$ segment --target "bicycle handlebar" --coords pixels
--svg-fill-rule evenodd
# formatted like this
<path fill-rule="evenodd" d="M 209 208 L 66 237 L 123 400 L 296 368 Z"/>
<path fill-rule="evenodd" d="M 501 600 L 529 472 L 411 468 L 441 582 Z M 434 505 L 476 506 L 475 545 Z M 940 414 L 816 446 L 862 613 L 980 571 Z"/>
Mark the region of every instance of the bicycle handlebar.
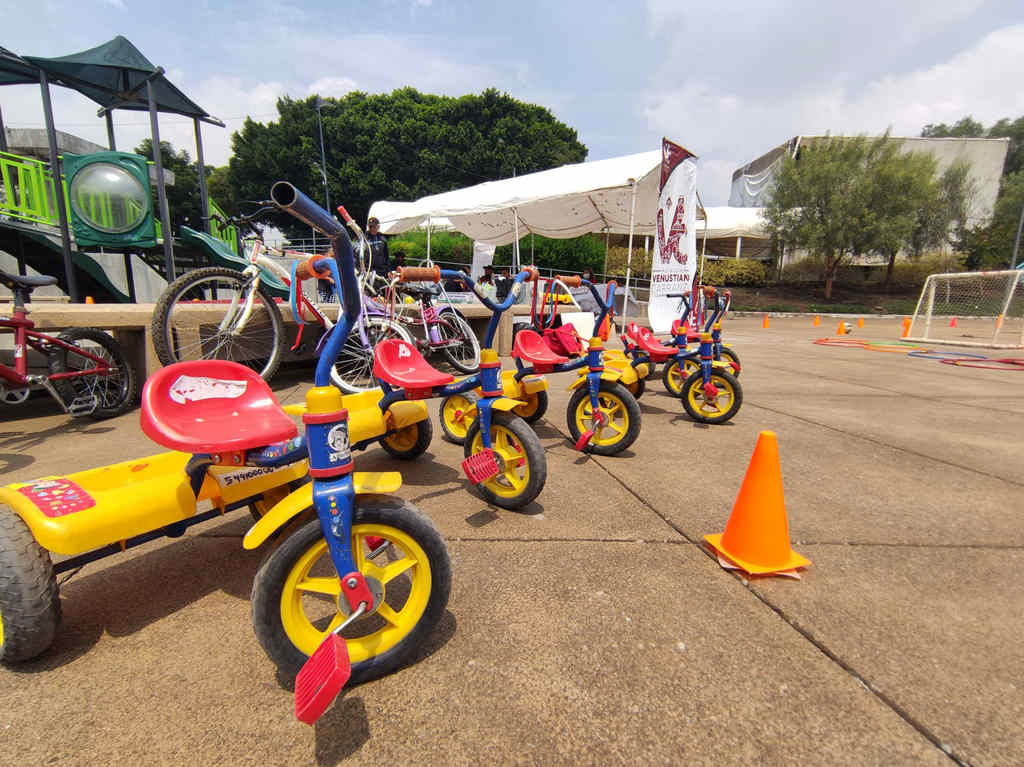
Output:
<path fill-rule="evenodd" d="M 427 282 L 438 283 L 442 275 L 442 271 L 438 266 L 428 267 L 410 267 L 400 266 L 398 269 L 398 282 Z"/>
<path fill-rule="evenodd" d="M 562 275 L 555 275 L 554 279 L 563 283 L 568 287 L 580 287 L 582 283 L 582 279 L 580 275 L 574 275 L 570 276 Z"/>

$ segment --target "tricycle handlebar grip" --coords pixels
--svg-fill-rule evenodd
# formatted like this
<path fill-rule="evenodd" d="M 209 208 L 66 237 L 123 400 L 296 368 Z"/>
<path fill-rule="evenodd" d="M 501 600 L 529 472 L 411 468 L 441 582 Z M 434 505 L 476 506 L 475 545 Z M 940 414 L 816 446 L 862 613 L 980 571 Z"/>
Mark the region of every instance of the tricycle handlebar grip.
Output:
<path fill-rule="evenodd" d="M 440 281 L 441 277 L 441 269 L 437 265 L 430 267 L 398 267 L 399 282 L 431 282 L 436 283 Z"/>
<path fill-rule="evenodd" d="M 556 280 L 560 281 L 568 287 L 581 287 L 581 277 L 578 275 L 569 276 L 561 275 L 555 275 Z"/>
<path fill-rule="evenodd" d="M 524 281 L 528 281 L 535 282 L 539 277 L 539 271 L 536 267 L 532 266 L 524 266 L 521 270 L 527 272 L 529 276 L 524 279 Z"/>
<path fill-rule="evenodd" d="M 343 220 L 349 223 L 353 221 L 353 219 L 342 204 L 337 207 L 337 212 L 341 215 Z"/>
<path fill-rule="evenodd" d="M 320 255 L 314 255 L 299 263 L 296 268 L 296 275 L 297 279 L 302 280 L 317 278 L 324 279 L 330 276 L 329 266 L 325 263 L 318 269 L 316 261 L 326 261 L 325 257 Z"/>
<path fill-rule="evenodd" d="M 701 286 L 705 296 L 709 298 L 712 297 L 716 294 L 717 290 L 714 286 L 710 285 Z"/>

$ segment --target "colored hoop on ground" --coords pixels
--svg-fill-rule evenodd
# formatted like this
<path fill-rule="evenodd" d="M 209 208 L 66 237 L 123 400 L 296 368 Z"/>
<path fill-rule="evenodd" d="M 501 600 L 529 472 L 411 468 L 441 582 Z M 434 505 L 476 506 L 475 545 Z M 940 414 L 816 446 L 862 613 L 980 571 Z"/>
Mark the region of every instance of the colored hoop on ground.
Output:
<path fill-rule="evenodd" d="M 967 367 L 1005 371 L 1024 371 L 1024 359 L 1016 358 L 1006 358 L 995 360 L 992 359 L 978 360 L 963 357 L 951 359 L 942 359 L 940 363 L 963 367 Z"/>
<path fill-rule="evenodd" d="M 966 354 L 959 352 L 947 352 L 932 350 L 926 350 L 924 351 L 909 351 L 908 356 L 921 358 L 942 360 L 947 359 L 967 359 L 974 358 L 984 360 L 990 359 L 983 355 Z"/>
<path fill-rule="evenodd" d="M 835 346 L 839 347 L 854 348 L 865 348 L 867 342 L 859 339 L 831 338 L 818 338 L 813 343 L 817 345 Z"/>

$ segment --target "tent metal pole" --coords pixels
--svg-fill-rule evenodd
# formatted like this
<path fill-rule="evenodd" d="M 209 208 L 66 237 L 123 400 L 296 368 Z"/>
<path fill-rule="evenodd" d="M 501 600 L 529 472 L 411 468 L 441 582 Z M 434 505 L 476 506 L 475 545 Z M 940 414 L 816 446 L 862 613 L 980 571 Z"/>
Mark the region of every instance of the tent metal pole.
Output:
<path fill-rule="evenodd" d="M 517 208 L 512 208 L 514 235 L 515 239 L 513 256 L 514 260 L 515 273 L 519 274 L 520 268 L 519 234 L 518 221 L 518 215 Z"/>
<path fill-rule="evenodd" d="M 635 179 L 630 179 L 632 186 L 632 194 L 630 224 L 627 251 L 627 271 L 624 290 L 623 307 L 620 334 L 625 332 L 626 317 L 628 313 L 629 287 L 631 272 L 631 267 L 632 247 L 635 219 L 635 209 L 636 201 L 637 183 Z"/>
<path fill-rule="evenodd" d="M 202 231 L 208 234 L 210 233 L 210 217 L 209 201 L 205 170 L 204 156 L 201 132 L 201 121 L 197 118 L 193 118 L 197 153 L 197 164 L 199 179 L 199 186 L 201 202 L 201 227 Z"/>
<path fill-rule="evenodd" d="M 736 248 L 735 257 L 736 259 L 740 259 L 741 255 L 742 236 L 737 236 Z M 706 236 L 705 239 L 706 241 Z"/>
<path fill-rule="evenodd" d="M 107 132 L 109 149 L 112 151 L 116 151 L 116 143 L 112 118 L 112 114 L 109 110 L 104 113 Z"/>
<path fill-rule="evenodd" d="M 152 149 L 157 181 L 159 212 L 161 223 L 166 280 L 171 283 L 175 278 L 174 262 L 172 248 L 172 236 L 168 205 L 163 168 L 161 146 L 159 135 L 158 112 L 151 78 L 146 81 L 146 91 L 150 117 Z"/>
<path fill-rule="evenodd" d="M 53 181 L 54 202 L 58 215 L 59 227 L 61 234 L 63 262 L 68 293 L 73 303 L 78 303 L 80 299 L 72 261 L 71 242 L 67 210 L 64 204 L 62 174 L 58 154 L 57 142 L 48 79 L 45 71 L 40 70 L 40 83 L 49 148 L 51 176 Z"/>
<path fill-rule="evenodd" d="M 427 255 L 426 261 L 428 267 L 432 265 L 431 252 L 431 239 L 432 219 L 428 216 L 427 223 L 427 239 L 426 243 Z"/>

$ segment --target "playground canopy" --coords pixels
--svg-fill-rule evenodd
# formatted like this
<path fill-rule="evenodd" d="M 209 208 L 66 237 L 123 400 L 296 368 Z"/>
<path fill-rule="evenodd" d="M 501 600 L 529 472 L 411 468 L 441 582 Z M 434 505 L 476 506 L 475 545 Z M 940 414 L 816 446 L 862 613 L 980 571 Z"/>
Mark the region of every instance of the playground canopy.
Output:
<path fill-rule="evenodd" d="M 19 84 L 38 84 L 40 69 L 46 73 L 50 83 L 64 86 L 76 90 L 100 105 L 104 110 L 119 109 L 147 111 L 149 106 L 146 96 L 146 84 L 152 80 L 154 100 L 158 111 L 178 114 L 203 120 L 224 127 L 222 123 L 188 98 L 164 76 L 164 70 L 154 65 L 128 40 L 122 36 L 118 36 L 97 47 L 65 56 L 53 58 L 17 55 L 0 47 L 0 85 Z"/>

